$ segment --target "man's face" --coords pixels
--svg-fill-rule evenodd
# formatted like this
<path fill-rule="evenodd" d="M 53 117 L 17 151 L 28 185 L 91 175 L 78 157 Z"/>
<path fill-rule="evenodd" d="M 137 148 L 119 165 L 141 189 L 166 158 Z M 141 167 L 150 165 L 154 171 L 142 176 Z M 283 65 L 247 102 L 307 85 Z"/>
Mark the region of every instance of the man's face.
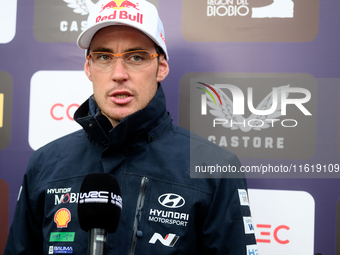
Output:
<path fill-rule="evenodd" d="M 152 59 L 150 65 L 141 69 L 133 70 L 127 68 L 120 57 L 114 64 L 112 70 L 107 72 L 103 72 L 93 69 L 88 61 L 85 64 L 85 72 L 87 76 L 93 83 L 94 98 L 100 109 L 103 115 L 107 116 L 114 127 L 123 118 L 147 106 L 157 91 L 157 83 L 162 81 L 167 75 L 169 70 L 167 62 L 163 56 L 159 56 L 159 61 Z M 139 49 L 151 51 L 152 55 L 156 53 L 154 42 L 142 32 L 131 27 L 117 25 L 107 27 L 100 30 L 94 36 L 90 46 L 90 52 L 102 51 L 106 51 L 117 54 Z"/>

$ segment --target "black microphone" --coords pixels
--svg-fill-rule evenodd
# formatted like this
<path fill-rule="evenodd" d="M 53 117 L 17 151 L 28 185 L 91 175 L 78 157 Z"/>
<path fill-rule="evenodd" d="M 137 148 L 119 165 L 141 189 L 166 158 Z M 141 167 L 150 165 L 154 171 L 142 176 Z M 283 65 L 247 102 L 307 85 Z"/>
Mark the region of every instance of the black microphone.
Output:
<path fill-rule="evenodd" d="M 117 230 L 121 214 L 122 206 L 122 201 L 120 187 L 115 177 L 110 174 L 104 173 L 94 173 L 86 176 L 83 181 L 79 194 L 78 209 L 78 217 L 81 229 L 88 232 L 88 255 L 101 255 L 105 254 L 105 250 L 108 233 L 113 233 Z"/>

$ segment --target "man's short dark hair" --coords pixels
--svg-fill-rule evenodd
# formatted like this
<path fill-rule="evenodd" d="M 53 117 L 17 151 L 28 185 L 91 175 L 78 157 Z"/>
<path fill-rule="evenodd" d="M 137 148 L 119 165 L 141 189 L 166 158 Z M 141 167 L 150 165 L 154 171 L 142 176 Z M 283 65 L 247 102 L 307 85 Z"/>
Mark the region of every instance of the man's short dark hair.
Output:
<path fill-rule="evenodd" d="M 159 55 L 157 56 L 164 55 L 165 57 L 166 60 L 166 56 L 162 48 L 155 43 L 154 42 L 156 51 L 156 53 Z"/>

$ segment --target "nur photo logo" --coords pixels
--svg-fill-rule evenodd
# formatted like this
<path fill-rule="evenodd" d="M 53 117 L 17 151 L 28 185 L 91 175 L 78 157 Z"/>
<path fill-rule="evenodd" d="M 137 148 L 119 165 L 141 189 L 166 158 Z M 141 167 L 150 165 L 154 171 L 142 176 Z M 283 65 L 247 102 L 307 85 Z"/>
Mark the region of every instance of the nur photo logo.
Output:
<path fill-rule="evenodd" d="M 286 85 L 278 87 L 273 87 L 271 92 L 263 98 L 256 108 L 254 107 L 253 92 L 253 87 L 247 87 L 247 105 L 248 109 L 252 114 L 248 117 L 244 117 L 245 113 L 245 96 L 241 89 L 234 85 L 230 84 L 219 84 L 211 85 L 201 82 L 197 82 L 207 87 L 206 89 L 198 87 L 200 89 L 204 91 L 205 93 L 201 95 L 201 115 L 207 115 L 207 106 L 209 106 L 209 113 L 215 117 L 213 121 L 213 128 L 217 125 L 221 125 L 226 128 L 234 130 L 240 129 L 244 132 L 248 132 L 251 130 L 260 130 L 272 127 L 278 122 L 284 127 L 294 127 L 298 125 L 298 121 L 295 119 L 285 119 L 281 120 L 281 117 L 287 115 L 287 105 L 293 105 L 305 115 L 312 115 L 304 105 L 306 103 L 311 99 L 311 94 L 309 90 L 304 88 L 290 87 L 290 85 Z M 288 97 L 293 94 L 298 94 L 303 97 L 297 98 L 290 98 Z M 220 104 L 217 104 L 213 94 L 209 91 L 207 89 L 210 89 L 219 100 Z M 233 100 L 226 94 L 226 90 L 231 92 Z"/>
<path fill-rule="evenodd" d="M 311 74 L 275 73 L 187 73 L 181 78 L 180 93 L 179 125 L 212 142 L 233 152 L 240 157 L 251 158 L 297 159 L 308 159 L 315 153 L 316 143 L 317 89 L 317 81 Z"/>

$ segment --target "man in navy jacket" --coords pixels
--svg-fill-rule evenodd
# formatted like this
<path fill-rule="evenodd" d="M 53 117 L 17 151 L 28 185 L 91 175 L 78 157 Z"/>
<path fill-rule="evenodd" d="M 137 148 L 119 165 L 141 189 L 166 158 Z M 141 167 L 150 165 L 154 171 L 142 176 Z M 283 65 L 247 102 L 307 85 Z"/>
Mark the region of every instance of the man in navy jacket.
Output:
<path fill-rule="evenodd" d="M 190 178 L 190 168 L 193 164 L 201 166 L 218 164 L 239 169 L 241 164 L 235 155 L 173 124 L 170 116 L 166 109 L 165 98 L 160 82 L 165 79 L 169 71 L 164 29 L 155 7 L 146 1 L 117 1 L 105 0 L 99 2 L 88 17 L 88 28 L 78 37 L 78 47 L 87 50 L 87 60 L 85 64 L 85 73 L 92 82 L 94 94 L 76 110 L 74 118 L 84 129 L 58 139 L 36 151 L 31 158 L 24 179 L 6 249 L 4 254 L 51 254 L 60 253 L 87 254 L 87 232 L 80 229 L 77 213 L 77 205 L 81 183 L 88 173 L 106 172 L 114 175 L 120 184 L 123 201 L 122 215 L 117 232 L 108 236 L 106 254 L 205 254 L 220 254 L 243 255 L 257 254 L 257 250 L 247 197 L 246 181 L 241 174 L 226 175 L 218 179 Z"/>

